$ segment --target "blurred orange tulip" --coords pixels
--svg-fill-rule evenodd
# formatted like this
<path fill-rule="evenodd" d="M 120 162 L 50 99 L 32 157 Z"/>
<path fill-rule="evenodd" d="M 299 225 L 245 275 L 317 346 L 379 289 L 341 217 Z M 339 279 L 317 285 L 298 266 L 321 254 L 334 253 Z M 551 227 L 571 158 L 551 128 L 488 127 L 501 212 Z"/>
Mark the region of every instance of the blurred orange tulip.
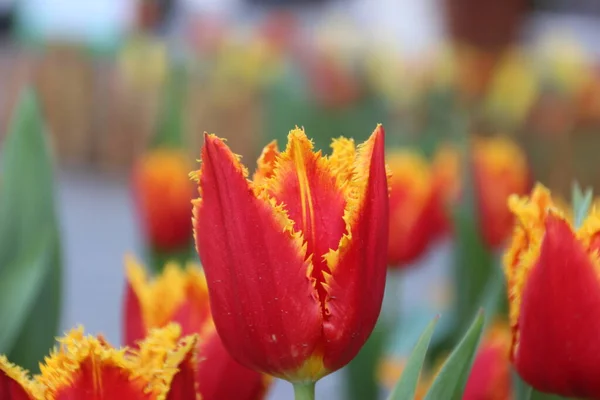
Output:
<path fill-rule="evenodd" d="M 149 152 L 140 159 L 134 167 L 132 181 L 134 198 L 137 212 L 146 237 L 153 249 L 164 251 L 176 251 L 184 249 L 190 245 L 192 237 L 192 227 L 191 223 L 192 213 L 191 200 L 194 194 L 194 188 L 188 176 L 191 168 L 184 153 L 176 150 L 166 149 L 158 149 Z"/>
<path fill-rule="evenodd" d="M 498 136 L 491 138 L 475 138 L 473 145 L 473 153 L 472 157 L 474 185 L 479 223 L 481 234 L 487 245 L 493 249 L 501 247 L 511 235 L 514 221 L 514 217 L 507 205 L 507 199 L 511 194 L 526 194 L 531 186 L 530 174 L 525 154 L 516 144 L 507 138 Z"/>
<path fill-rule="evenodd" d="M 445 160 L 436 159 L 433 166 L 428 164 L 427 160 L 418 153 L 407 150 L 399 150 L 388 153 L 387 164 L 391 174 L 389 182 L 390 192 L 388 265 L 394 267 L 400 267 L 409 265 L 424 253 L 430 244 L 448 229 L 448 221 L 445 210 L 445 201 L 448 193 L 452 188 L 450 175 L 446 176 L 437 172 L 442 170 L 439 166 L 447 164 Z"/>

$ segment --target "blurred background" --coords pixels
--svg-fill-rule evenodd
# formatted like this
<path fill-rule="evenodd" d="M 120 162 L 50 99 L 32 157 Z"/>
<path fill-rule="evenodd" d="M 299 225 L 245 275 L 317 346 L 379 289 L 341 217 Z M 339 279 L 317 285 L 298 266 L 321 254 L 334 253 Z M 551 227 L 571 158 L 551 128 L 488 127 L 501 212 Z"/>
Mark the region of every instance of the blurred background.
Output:
<path fill-rule="evenodd" d="M 222 136 L 250 167 L 266 143 L 277 138 L 281 149 L 290 128 L 302 125 L 318 147 L 327 152 L 330 138 L 345 135 L 362 142 L 380 122 L 385 125 L 389 147 L 412 146 L 430 158 L 442 143 L 466 135 L 507 136 L 525 153 L 532 177 L 568 199 L 574 177 L 585 186 L 600 187 L 600 36 L 600 3 L 593 0 L 65 0 L 0 0 L 0 134 L 4 136 L 21 90 L 27 86 L 35 87 L 57 165 L 57 208 L 63 240 L 64 262 L 61 331 L 82 323 L 90 333 L 103 332 L 114 344 L 121 341 L 121 315 L 124 284 L 123 257 L 128 252 L 143 254 L 151 247 L 140 213 L 133 174 L 141 160 L 157 146 L 178 147 L 192 170 L 199 155 L 204 130 Z M 452 246 L 443 240 L 417 261 L 421 268 L 410 268 L 402 282 L 403 307 L 429 320 L 443 302 L 444 262 Z M 334 398 L 338 378 L 331 376 L 317 386 L 322 398 Z M 291 386 L 276 384 L 270 398 L 291 397 Z"/>

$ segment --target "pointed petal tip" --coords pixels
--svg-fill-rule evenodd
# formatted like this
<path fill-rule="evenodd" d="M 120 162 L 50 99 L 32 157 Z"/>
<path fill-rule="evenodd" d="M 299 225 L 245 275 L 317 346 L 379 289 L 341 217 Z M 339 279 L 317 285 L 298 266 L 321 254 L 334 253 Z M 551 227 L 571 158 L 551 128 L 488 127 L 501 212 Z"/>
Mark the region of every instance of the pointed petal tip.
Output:
<path fill-rule="evenodd" d="M 385 130 L 383 124 L 379 123 L 378 123 L 373 133 L 373 135 L 380 136 L 384 138 L 385 136 Z"/>
<path fill-rule="evenodd" d="M 383 152 L 385 147 L 385 130 L 382 124 L 378 124 L 373 132 L 367 141 L 367 142 L 372 143 L 373 148 L 373 152 Z"/>
<path fill-rule="evenodd" d="M 575 235 L 569 223 L 560 215 L 550 209 L 546 215 L 544 220 L 545 230 L 545 240 L 551 240 L 555 239 L 559 241 L 563 241 L 566 235 Z"/>
<path fill-rule="evenodd" d="M 224 142 L 224 140 L 216 135 L 217 134 L 213 134 L 206 132 L 203 133 L 204 142 L 205 146 L 208 145 L 213 145 L 215 144 Z"/>
<path fill-rule="evenodd" d="M 304 129 L 305 128 L 299 128 L 297 125 L 294 129 L 290 130 L 287 139 L 288 139 L 287 148 L 289 148 L 294 144 L 309 143 L 312 150 L 312 140 L 308 138 Z"/>
<path fill-rule="evenodd" d="M 263 148 L 265 149 L 274 150 L 278 150 L 278 141 L 275 139 L 271 141 Z"/>

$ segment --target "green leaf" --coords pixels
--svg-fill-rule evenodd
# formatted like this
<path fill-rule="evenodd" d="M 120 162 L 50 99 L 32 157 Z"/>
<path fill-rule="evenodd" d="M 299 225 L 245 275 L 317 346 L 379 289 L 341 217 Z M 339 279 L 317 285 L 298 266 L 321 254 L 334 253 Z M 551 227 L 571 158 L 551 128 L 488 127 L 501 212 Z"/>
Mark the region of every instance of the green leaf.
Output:
<path fill-rule="evenodd" d="M 591 188 L 587 188 L 584 194 L 582 191 L 578 183 L 574 182 L 573 186 L 572 195 L 573 210 L 574 220 L 574 224 L 575 228 L 579 228 L 585 219 L 587 215 L 593 199 L 593 192 Z"/>
<path fill-rule="evenodd" d="M 389 397 L 388 400 L 413 400 L 421 371 L 425 358 L 438 318 L 437 316 L 435 319 L 430 322 L 420 337 L 411 354 L 403 371 L 401 376 Z"/>
<path fill-rule="evenodd" d="M 16 338 L 38 295 L 50 266 L 51 240 L 50 235 L 46 234 L 36 243 L 32 246 L 31 251 L 27 252 L 12 265 L 0 270 L 0 320 L 2 324 L 0 328 L 0 354 L 4 354 L 11 350 Z"/>
<path fill-rule="evenodd" d="M 505 276 L 501 266 L 501 260 L 496 259 L 497 263 L 493 267 L 486 286 L 482 294 L 482 298 L 479 303 L 483 309 L 486 315 L 491 316 L 486 319 L 486 325 L 494 320 L 493 316 L 508 312 L 507 311 L 508 307 L 507 300 L 507 292 Z"/>
<path fill-rule="evenodd" d="M 41 120 L 35 97 L 32 91 L 28 90 L 22 95 L 9 129 L 4 145 L 2 164 L 2 183 L 0 187 L 0 268 L 7 266 L 22 252 L 27 250 L 33 234 L 39 233 L 40 228 L 54 225 L 55 219 L 54 210 L 53 181 L 51 164 Z"/>
<path fill-rule="evenodd" d="M 35 297 L 24 302 L 30 304 L 29 313 L 14 319 L 14 323 L 21 326 L 6 327 L 7 344 L 11 336 L 17 338 L 13 350 L 8 353 L 12 361 L 25 367 L 35 370 L 39 362 L 52 346 L 58 325 L 60 302 L 61 267 L 60 258 L 60 244 L 54 199 L 52 164 L 48 145 L 36 99 L 33 91 L 29 90 L 22 94 L 15 113 L 12 119 L 4 145 L 2 161 L 2 184 L 0 188 L 0 272 L 6 276 L 18 276 L 27 272 L 44 282 L 35 292 L 32 287 L 28 292 Z M 29 266 L 29 271 L 16 272 L 28 259 L 35 260 L 37 246 L 43 247 L 44 236 L 48 237 L 49 244 L 44 261 L 48 265 L 35 267 Z M 42 278 L 36 276 L 45 271 Z"/>
<path fill-rule="evenodd" d="M 459 344 L 452 352 L 445 362 L 426 395 L 425 400 L 437 400 L 441 399 L 456 400 L 460 400 L 462 396 L 471 368 L 483 329 L 484 319 L 483 311 L 477 316 Z"/>
<path fill-rule="evenodd" d="M 479 223 L 473 214 L 475 209 L 475 198 L 470 201 L 465 201 L 456 212 L 454 218 L 457 233 L 456 235 L 455 278 L 457 302 L 456 307 L 458 319 L 457 334 L 465 329 L 473 318 L 481 305 L 480 300 L 482 299 L 495 267 L 494 256 L 483 242 Z"/>
<path fill-rule="evenodd" d="M 534 389 L 529 385 L 520 377 L 516 371 L 513 371 L 513 375 L 512 379 L 514 396 L 515 400 L 561 400 L 565 398 L 557 395 L 549 394 L 542 393 Z"/>
<path fill-rule="evenodd" d="M 522 379 L 514 369 L 512 372 L 512 384 L 514 396 L 515 400 L 530 400 L 532 391 L 532 388 L 524 381 Z"/>
<path fill-rule="evenodd" d="M 539 392 L 534 389 L 532 389 L 530 393 L 530 397 L 529 400 L 562 400 L 565 398 L 564 397 L 556 395 Z"/>
<path fill-rule="evenodd" d="M 60 245 L 57 234 L 55 233 L 49 260 L 51 268 L 47 272 L 45 280 L 41 290 L 38 294 L 37 299 L 22 328 L 14 347 L 9 356 L 10 360 L 33 373 L 37 373 L 39 369 L 39 363 L 54 345 L 59 323 L 61 306 L 61 294 L 62 280 L 61 267 L 62 263 Z"/>

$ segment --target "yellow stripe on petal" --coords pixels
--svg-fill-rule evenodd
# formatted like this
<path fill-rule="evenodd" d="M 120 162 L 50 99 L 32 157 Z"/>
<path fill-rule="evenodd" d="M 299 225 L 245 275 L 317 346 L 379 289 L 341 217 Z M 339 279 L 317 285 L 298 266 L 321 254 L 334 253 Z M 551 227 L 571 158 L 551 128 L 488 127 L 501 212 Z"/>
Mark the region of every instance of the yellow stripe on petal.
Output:
<path fill-rule="evenodd" d="M 312 156 L 312 151 L 313 147 L 312 143 L 306 136 L 302 129 L 296 129 L 290 132 L 286 151 L 294 161 L 299 187 L 300 197 L 302 212 L 303 227 L 310 227 L 312 243 L 316 242 L 314 226 L 315 228 L 314 204 L 314 200 L 312 195 L 306 168 L 307 163 L 306 156 Z"/>
<path fill-rule="evenodd" d="M 310 262 L 307 271 L 307 277 L 311 282 L 321 303 L 324 313 L 327 314 L 326 300 L 327 296 L 323 275 L 328 272 L 327 266 L 322 257 L 331 247 L 336 247 L 344 231 L 343 214 L 346 202 L 346 198 L 342 184 L 343 180 L 333 172 L 331 160 L 321 155 L 320 151 L 314 152 L 312 143 L 302 129 L 297 128 L 289 132 L 287 148 L 276 159 L 273 175 L 259 187 L 259 194 L 271 201 L 271 205 L 278 204 L 276 210 L 281 213 L 281 221 L 293 224 L 283 227 L 302 240 L 305 260 Z M 339 167 L 348 158 L 341 153 L 353 153 L 353 142 L 346 140 L 338 140 L 334 159 Z"/>

